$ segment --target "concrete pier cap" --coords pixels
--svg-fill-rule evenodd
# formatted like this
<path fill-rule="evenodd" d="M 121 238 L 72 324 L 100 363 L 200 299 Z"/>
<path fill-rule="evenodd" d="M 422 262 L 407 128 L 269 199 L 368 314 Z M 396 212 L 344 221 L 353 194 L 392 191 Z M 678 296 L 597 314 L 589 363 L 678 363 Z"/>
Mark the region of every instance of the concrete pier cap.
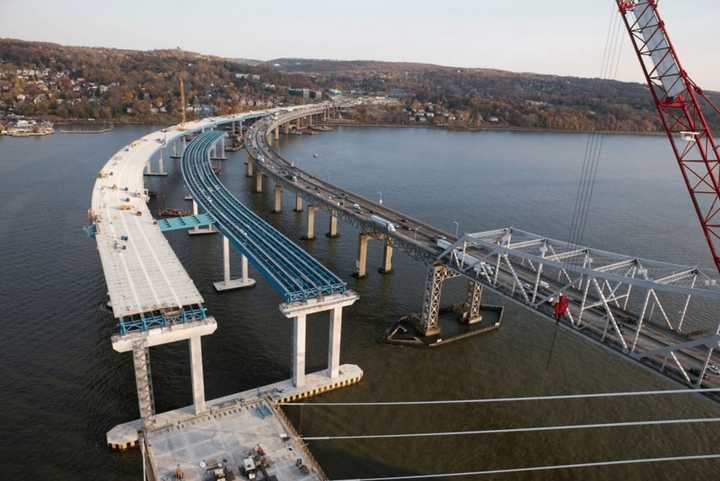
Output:
<path fill-rule="evenodd" d="M 288 318 L 293 318 L 302 315 L 311 315 L 315 313 L 322 312 L 337 308 L 343 308 L 352 305 L 359 299 L 359 295 L 351 290 L 345 291 L 345 293 L 319 297 L 317 298 L 291 303 L 284 303 L 279 306 L 281 313 Z"/>
<path fill-rule="evenodd" d="M 141 343 L 145 347 L 149 347 L 186 340 L 190 339 L 197 336 L 203 336 L 213 334 L 217 329 L 217 324 L 214 317 L 208 317 L 201 321 L 196 321 L 159 328 L 154 328 L 144 332 L 132 332 L 125 335 L 115 335 L 111 337 L 113 349 L 118 352 L 128 352 L 133 350 L 137 343 Z"/>

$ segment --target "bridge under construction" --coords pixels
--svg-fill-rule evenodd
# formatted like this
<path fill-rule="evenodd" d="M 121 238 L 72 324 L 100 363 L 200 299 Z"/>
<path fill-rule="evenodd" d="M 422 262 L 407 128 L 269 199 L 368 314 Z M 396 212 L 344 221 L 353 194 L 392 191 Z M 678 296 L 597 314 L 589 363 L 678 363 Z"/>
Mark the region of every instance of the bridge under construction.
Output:
<path fill-rule="evenodd" d="M 242 466 L 246 475 L 257 472 L 285 479 L 327 479 L 303 441 L 330 439 L 301 437 L 278 406 L 360 382 L 363 373 L 359 366 L 340 363 L 343 309 L 359 299 L 340 278 L 237 199 L 219 180 L 211 161 L 225 158 L 225 135 L 244 136 L 248 157 L 246 171 L 259 194 L 272 182 L 275 212 L 282 212 L 284 191 L 294 193 L 294 211 L 306 213 L 306 240 L 315 240 L 315 215 L 320 208 L 329 212 L 328 238 L 338 237 L 341 221 L 360 229 L 355 277 L 366 277 L 369 240 L 381 241 L 384 250 L 380 274 L 392 273 L 395 248 L 427 266 L 421 313 L 402 321 L 387 339 L 433 347 L 443 343 L 441 316 L 443 283 L 456 277 L 466 283 L 466 298 L 457 319 L 471 328 L 492 321 L 485 329 L 498 327 L 502 316 L 482 302 L 485 288 L 623 357 L 689 388 L 677 392 L 717 396 L 718 386 L 720 328 L 687 329 L 709 324 L 695 304 L 720 302 L 720 288 L 713 276 L 696 266 L 680 265 L 610 252 L 509 227 L 457 236 L 307 173 L 274 149 L 280 135 L 322 124 L 361 102 L 323 103 L 204 119 L 149 134 L 118 151 L 98 174 L 94 188 L 87 232 L 96 239 L 117 329 L 111 339 L 114 350 L 132 354 L 140 418 L 115 427 L 107 433 L 108 445 L 118 449 L 139 445 L 151 479 L 205 479 L 209 472 L 223 480 L 229 468 Z M 201 338 L 217 331 L 218 324 L 162 232 L 186 229 L 190 235 L 222 235 L 224 277 L 213 285 L 219 291 L 247 288 L 257 281 L 249 277 L 250 266 L 272 286 L 280 298 L 279 312 L 292 323 L 291 378 L 211 401 L 205 400 Z M 654 1 L 616 1 L 644 70 L 716 262 L 714 216 L 720 212 L 717 173 L 717 148 L 696 100 L 703 92 L 687 78 L 668 39 Z M 156 413 L 149 352 L 154 346 L 185 341 L 189 346 L 193 405 L 163 413 Z M 165 176 L 164 159 L 169 148 L 180 161 L 181 174 L 193 203 L 193 216 L 156 220 L 150 215 L 143 175 Z M 327 370 L 305 373 L 307 317 L 321 312 L 329 316 Z M 717 454 L 624 461 L 634 463 L 717 459 Z M 241 278 L 231 278 L 229 248 L 241 253 Z M 526 471 L 619 464 L 614 462 L 518 469 Z M 528 427 L 521 430 L 584 429 L 598 426 Z M 644 423 L 709 423 L 717 419 L 690 419 Z M 453 474 L 501 474 L 516 469 Z M 714 195 L 708 206 L 698 199 Z M 609 423 L 601 427 L 619 427 L 628 423 Z M 462 435 L 456 432 L 420 435 Z M 679 132 L 687 145 L 678 146 Z M 370 434 L 344 438 L 373 438 Z"/>

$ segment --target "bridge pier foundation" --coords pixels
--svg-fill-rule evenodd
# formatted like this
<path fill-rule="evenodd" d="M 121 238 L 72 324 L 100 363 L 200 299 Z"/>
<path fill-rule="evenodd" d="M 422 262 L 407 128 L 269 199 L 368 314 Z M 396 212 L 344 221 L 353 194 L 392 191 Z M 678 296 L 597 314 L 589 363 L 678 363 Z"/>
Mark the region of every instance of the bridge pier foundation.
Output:
<path fill-rule="evenodd" d="M 214 234 L 218 231 L 211 225 L 203 228 L 197 227 L 193 228 L 188 231 L 188 235 L 203 235 Z M 199 211 L 197 202 L 193 198 L 192 202 L 193 208 L 193 215 L 196 216 L 198 215 Z"/>
<path fill-rule="evenodd" d="M 307 229 L 306 234 L 303 238 L 303 240 L 315 240 L 314 228 L 315 220 L 315 215 L 317 208 L 316 206 L 308 206 L 307 211 Z"/>
<path fill-rule="evenodd" d="M 262 193 L 263 191 L 263 174 L 259 171 L 258 170 L 255 174 L 255 181 L 256 179 L 255 186 L 255 193 Z"/>
<path fill-rule="evenodd" d="M 243 254 L 241 257 L 241 278 L 237 279 L 231 279 L 230 260 L 230 251 L 229 240 L 227 237 L 223 237 L 223 255 L 224 277 L 223 281 L 216 282 L 212 283 L 216 291 L 221 292 L 254 286 L 257 282 L 253 279 L 249 278 L 248 271 L 248 260 Z"/>
<path fill-rule="evenodd" d="M 378 270 L 379 273 L 384 274 L 390 274 L 392 271 L 392 266 L 393 246 L 392 239 L 388 236 L 385 240 L 384 246 L 383 257 L 383 264 Z"/>
<path fill-rule="evenodd" d="M 339 236 L 338 230 L 338 226 L 337 211 L 334 209 L 330 211 L 329 224 L 329 230 L 326 236 L 330 238 L 335 238 Z"/>
<path fill-rule="evenodd" d="M 283 127 L 284 129 L 284 133 L 285 135 L 289 135 L 290 131 L 290 122 L 286 122 Z"/>
<path fill-rule="evenodd" d="M 298 192 L 296 192 L 295 197 L 295 206 L 294 211 L 297 212 L 302 212 L 303 210 L 303 200 L 301 194 Z"/>
<path fill-rule="evenodd" d="M 277 142 L 280 138 L 280 133 L 279 126 L 274 129 L 274 138 Z"/>
<path fill-rule="evenodd" d="M 254 163 L 249 157 L 246 161 L 246 177 L 250 178 L 254 176 Z"/>
<path fill-rule="evenodd" d="M 274 191 L 274 204 L 273 213 L 282 213 L 282 205 L 283 187 L 281 183 L 276 183 Z"/>

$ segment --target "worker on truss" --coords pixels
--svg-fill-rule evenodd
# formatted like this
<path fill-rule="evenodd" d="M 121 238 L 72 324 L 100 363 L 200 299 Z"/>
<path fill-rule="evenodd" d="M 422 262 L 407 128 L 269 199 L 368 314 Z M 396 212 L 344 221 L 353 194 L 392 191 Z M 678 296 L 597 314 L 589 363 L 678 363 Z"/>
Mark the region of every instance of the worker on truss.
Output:
<path fill-rule="evenodd" d="M 554 305 L 554 315 L 555 319 L 559 322 L 563 316 L 567 315 L 569 303 L 569 299 L 565 293 L 560 293 L 558 298 Z"/>

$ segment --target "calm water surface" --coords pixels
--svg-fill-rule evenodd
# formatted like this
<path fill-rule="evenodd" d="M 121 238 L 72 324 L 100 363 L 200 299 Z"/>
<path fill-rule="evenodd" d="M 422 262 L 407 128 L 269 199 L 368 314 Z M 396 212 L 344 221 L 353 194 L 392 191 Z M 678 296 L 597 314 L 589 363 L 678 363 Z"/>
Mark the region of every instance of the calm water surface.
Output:
<path fill-rule="evenodd" d="M 101 135 L 59 135 L 29 139 L 0 138 L 0 385 L 0 480 L 137 480 L 141 474 L 136 452 L 116 453 L 105 448 L 105 431 L 138 415 L 130 355 L 112 352 L 109 339 L 113 329 L 113 317 L 103 306 L 106 289 L 94 242 L 82 234 L 94 176 L 115 150 L 152 129 L 132 126 Z M 511 226 L 566 239 L 587 136 L 574 134 L 482 133 L 356 128 L 309 137 L 282 139 L 282 151 L 312 172 L 374 199 L 381 195 L 386 204 L 451 231 L 456 220 L 466 232 Z M 351 279 L 356 253 L 356 230 L 341 224 L 341 237 L 332 241 L 321 236 L 303 246 L 357 289 L 362 299 L 344 315 L 343 361 L 359 364 L 366 374 L 360 385 L 324 396 L 328 400 L 415 400 L 667 388 L 675 386 L 568 333 L 561 332 L 549 369 L 545 371 L 553 325 L 513 305 L 507 305 L 504 326 L 496 333 L 432 351 L 400 348 L 378 342 L 387 323 L 420 308 L 424 270 L 402 253 L 395 254 L 395 272 L 388 277 L 373 273 L 362 282 Z M 331 478 L 383 476 L 715 452 L 720 436 L 711 426 L 688 426 L 403 440 L 316 442 L 311 447 Z M 706 265 L 711 262 L 675 165 L 663 138 L 615 136 L 606 139 L 585 241 L 595 247 L 664 260 Z M 168 236 L 220 325 L 216 334 L 203 340 L 208 399 L 289 377 L 290 325 L 277 310 L 280 299 L 262 278 L 254 290 L 216 295 L 210 282 L 222 278 L 220 237 L 192 238 L 178 231 Z M 470 406 L 394 408 L 288 408 L 297 428 L 307 435 L 436 431 L 720 415 L 720 409 L 701 398 L 671 398 Z M 636 480 L 716 479 L 717 461 L 494 476 L 503 480 Z M 192 403 L 186 346 L 164 346 L 151 350 L 157 407 L 161 411 Z M 304 226 L 301 214 L 292 213 L 289 193 L 283 214 L 270 214 L 273 193 L 251 194 L 252 180 L 245 178 L 242 152 L 224 162 L 223 180 L 236 194 L 292 238 L 299 238 Z M 170 165 L 170 177 L 148 179 L 148 186 L 161 194 L 152 206 L 182 207 L 184 191 L 177 165 Z M 327 319 L 313 317 L 309 325 L 309 369 L 323 369 L 326 356 Z M 447 303 L 461 300 L 463 283 L 449 283 L 443 297 Z M 381 265 L 381 246 L 371 243 L 369 265 Z M 322 213 L 317 223 L 319 233 L 328 221 Z"/>

